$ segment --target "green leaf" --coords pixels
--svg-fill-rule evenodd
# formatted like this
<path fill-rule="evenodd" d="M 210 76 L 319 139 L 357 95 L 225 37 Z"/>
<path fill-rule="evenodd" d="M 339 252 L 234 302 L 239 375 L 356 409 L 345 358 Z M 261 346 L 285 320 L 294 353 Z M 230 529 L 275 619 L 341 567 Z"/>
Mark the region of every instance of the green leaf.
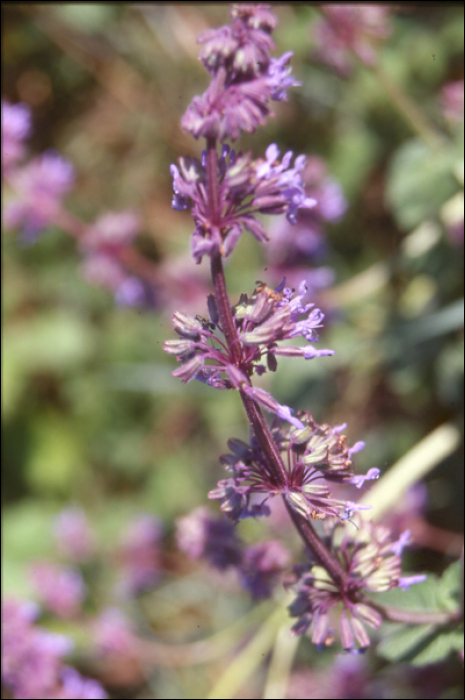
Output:
<path fill-rule="evenodd" d="M 463 648 L 463 630 L 456 628 L 445 630 L 437 630 L 433 625 L 424 625 L 412 627 L 397 624 L 391 627 L 392 632 L 384 637 L 379 644 L 377 649 L 378 653 L 386 659 L 393 662 L 406 662 L 419 666 L 436 663 L 448 657 L 451 653 L 455 653 Z"/>
<path fill-rule="evenodd" d="M 379 644 L 377 650 L 379 654 L 388 660 L 396 662 L 400 661 L 407 662 L 418 666 L 435 663 L 463 649 L 463 630 L 461 625 L 452 625 L 446 628 L 433 625 L 409 626 L 397 623 L 393 624 L 386 623 L 390 630 Z M 413 586 L 407 591 L 396 589 L 381 595 L 372 597 L 382 604 L 418 612 L 453 611 L 458 609 L 458 601 L 461 565 L 459 561 L 449 566 L 440 579 L 432 574 L 423 583 Z"/>
<path fill-rule="evenodd" d="M 393 159 L 387 189 L 387 198 L 400 225 L 407 230 L 411 230 L 425 220 L 437 216 L 441 207 L 457 190 L 457 184 L 452 174 L 454 161 L 453 153 L 445 147 L 439 151 L 433 151 L 420 140 L 412 140 L 399 150 Z"/>

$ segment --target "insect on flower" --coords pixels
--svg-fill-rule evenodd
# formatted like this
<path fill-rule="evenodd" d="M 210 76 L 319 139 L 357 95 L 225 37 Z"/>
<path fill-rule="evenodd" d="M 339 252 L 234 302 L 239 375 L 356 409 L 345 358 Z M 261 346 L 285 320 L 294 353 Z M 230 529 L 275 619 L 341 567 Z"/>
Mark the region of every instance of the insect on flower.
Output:
<path fill-rule="evenodd" d="M 259 280 L 256 281 L 257 286 L 254 291 L 254 295 L 258 295 L 262 292 L 266 292 L 269 298 L 273 299 L 275 301 L 280 301 L 284 298 L 282 293 L 281 293 L 285 283 L 285 279 L 283 282 L 278 288 L 274 289 L 270 288 L 267 284 Z"/>

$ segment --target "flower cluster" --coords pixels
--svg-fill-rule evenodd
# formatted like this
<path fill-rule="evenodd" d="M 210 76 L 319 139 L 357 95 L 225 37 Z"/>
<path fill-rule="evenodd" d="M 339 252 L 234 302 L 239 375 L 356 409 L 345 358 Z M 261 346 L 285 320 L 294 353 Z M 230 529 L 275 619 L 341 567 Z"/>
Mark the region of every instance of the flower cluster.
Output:
<path fill-rule="evenodd" d="M 222 141 L 226 136 L 235 141 L 242 131 L 251 133 L 271 115 L 269 102 L 286 100 L 286 89 L 299 84 L 292 77 L 288 63 L 293 52 L 287 52 L 278 59 L 270 57 L 270 51 L 275 49 L 271 34 L 277 23 L 274 15 L 269 11 L 268 6 L 240 3 L 233 6 L 230 12 L 232 24 L 203 33 L 198 40 L 203 46 L 199 57 L 212 76 L 211 84 L 204 94 L 193 99 L 182 120 L 182 127 L 196 138 L 201 136 Z"/>
<path fill-rule="evenodd" d="M 211 256 L 219 253 L 226 258 L 233 250 L 244 228 L 260 241 L 269 240 L 263 225 L 256 214 L 285 214 L 291 223 L 295 222 L 298 210 L 312 208 L 317 201 L 307 196 L 300 173 L 305 168 L 305 158 L 299 155 L 291 168 L 293 153 L 289 150 L 279 162 L 280 152 L 275 144 L 268 146 L 265 159 L 252 159 L 251 153 L 237 154 L 225 144 L 218 160 L 218 202 L 214 226 L 212 222 L 211 204 L 207 191 L 206 152 L 202 156 L 202 162 L 192 157 L 179 159 L 179 168 L 175 165 L 171 166 L 174 194 L 172 205 L 174 209 L 181 210 L 190 209 L 195 223 L 191 244 L 192 254 L 198 263 L 205 254 Z"/>
<path fill-rule="evenodd" d="M 221 500 L 221 510 L 235 521 L 250 516 L 267 515 L 269 510 L 266 504 L 270 497 L 281 495 L 295 511 L 307 520 L 318 520 L 331 517 L 343 520 L 350 519 L 355 511 L 363 508 L 358 504 L 333 498 L 330 483 L 349 483 L 361 488 L 365 480 L 378 478 L 380 470 L 372 469 L 364 476 L 353 476 L 351 455 L 361 450 L 364 446 L 362 441 L 349 448 L 345 435 L 341 435 L 344 425 L 333 428 L 326 424 L 318 425 L 309 413 L 301 411 L 296 414 L 302 428 L 293 426 L 284 428 L 275 425 L 272 434 L 274 441 L 282 455 L 286 470 L 284 478 L 270 470 L 254 436 L 249 444 L 233 438 L 228 443 L 231 453 L 222 456 L 220 461 L 232 476 L 219 482 L 218 487 L 210 492 L 209 497 Z M 254 503 L 257 494 L 263 498 L 260 504 Z"/>
<path fill-rule="evenodd" d="M 300 357 L 307 359 L 331 355 L 334 351 L 326 349 L 319 350 L 310 344 L 302 346 L 292 345 L 280 345 L 281 341 L 292 340 L 300 336 L 310 343 L 318 340 L 317 329 L 322 327 L 323 313 L 311 303 L 302 303 L 306 292 L 306 286 L 303 282 L 297 291 L 281 285 L 272 291 L 261 282 L 250 297 L 244 294 L 232 310 L 240 351 L 240 359 L 235 361 L 232 351 L 218 334 L 221 330 L 216 304 L 213 296 L 209 297 L 209 320 L 177 312 L 173 316 L 173 323 L 180 340 L 169 340 L 164 343 L 165 351 L 176 356 L 182 365 L 172 373 L 186 383 L 194 378 L 220 389 L 240 389 L 266 408 L 285 420 L 290 420 L 302 428 L 300 421 L 291 418 L 289 408 L 280 406 L 267 392 L 251 385 L 250 378 L 254 373 L 261 375 L 268 369 L 275 372 L 277 365 L 277 356 Z"/>
<path fill-rule="evenodd" d="M 206 508 L 201 507 L 177 521 L 177 537 L 179 548 L 195 559 L 203 558 L 212 566 L 220 571 L 236 569 L 241 585 L 256 599 L 269 598 L 282 573 L 289 564 L 289 554 L 279 541 L 272 540 L 245 547 L 237 535 L 233 524 L 221 518 L 213 517 Z"/>
<path fill-rule="evenodd" d="M 373 66 L 376 62 L 377 56 L 375 47 L 381 41 L 389 36 L 391 31 L 388 19 L 391 8 L 387 6 L 364 4 L 356 5 L 337 5 L 324 7 L 324 18 L 315 24 L 315 39 L 317 43 L 317 56 L 320 60 L 334 68 L 343 75 L 348 75 L 354 67 L 354 55 L 367 66 Z"/>
<path fill-rule="evenodd" d="M 102 699 L 108 697 L 99 683 L 94 680 L 82 677 L 76 670 L 63 664 L 62 658 L 73 649 L 72 641 L 61 635 L 51 633 L 34 623 L 38 613 L 36 606 L 10 599 L 2 603 L 2 688 L 6 689 L 10 697 L 17 699 L 41 698 L 60 699 Z"/>
<path fill-rule="evenodd" d="M 294 587 L 297 596 L 290 607 L 290 614 L 298 619 L 293 628 L 294 634 L 302 634 L 311 629 L 312 641 L 319 646 L 331 644 L 335 637 L 330 615 L 336 610 L 342 644 L 345 650 L 353 650 L 357 643 L 362 650 L 370 645 L 370 640 L 364 625 L 377 629 L 381 625 L 382 615 L 370 601 L 364 597 L 364 593 L 378 593 L 397 587 L 406 588 L 410 585 L 424 580 L 424 576 L 401 577 L 401 551 L 410 539 L 408 533 L 404 533 L 397 542 L 393 542 L 388 528 L 357 518 L 357 528 L 345 528 L 341 534 L 341 526 L 332 524 L 328 539 L 330 551 L 338 558 L 347 575 L 344 585 L 336 585 L 322 566 L 310 566 L 300 573 Z"/>

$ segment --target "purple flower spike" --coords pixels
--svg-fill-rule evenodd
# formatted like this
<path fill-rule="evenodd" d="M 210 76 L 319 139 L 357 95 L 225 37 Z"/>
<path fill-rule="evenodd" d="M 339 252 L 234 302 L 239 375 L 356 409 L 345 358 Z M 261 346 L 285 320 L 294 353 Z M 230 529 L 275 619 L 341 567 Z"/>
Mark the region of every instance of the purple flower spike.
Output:
<path fill-rule="evenodd" d="M 222 518 L 212 516 L 207 508 L 202 507 L 195 510 L 189 515 L 178 520 L 177 527 L 177 539 L 179 547 L 191 557 L 197 559 L 201 557 L 206 558 L 211 565 L 220 570 L 224 570 L 232 566 L 236 566 L 241 562 L 242 556 L 240 549 L 240 544 L 233 525 Z"/>
<path fill-rule="evenodd" d="M 275 49 L 271 34 L 276 25 L 276 19 L 267 6 L 239 3 L 231 8 L 232 25 L 205 32 L 198 39 L 203 46 L 199 57 L 212 77 L 211 85 L 202 96 L 194 97 L 181 122 L 183 128 L 197 138 L 201 136 L 221 141 L 227 138 L 236 140 L 243 131 L 250 133 L 266 122 L 267 117 L 272 115 L 269 103 L 286 99 L 286 89 L 299 84 L 292 76 L 288 64 L 293 52 L 288 52 L 278 59 L 270 57 L 270 51 Z"/>

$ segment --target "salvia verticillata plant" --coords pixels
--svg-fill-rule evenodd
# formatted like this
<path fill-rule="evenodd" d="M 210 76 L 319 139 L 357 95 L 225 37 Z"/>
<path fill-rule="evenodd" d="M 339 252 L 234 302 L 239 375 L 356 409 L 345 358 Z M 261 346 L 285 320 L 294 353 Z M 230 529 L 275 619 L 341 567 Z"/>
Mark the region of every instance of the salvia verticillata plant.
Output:
<path fill-rule="evenodd" d="M 201 158 L 185 157 L 171 167 L 174 210 L 191 212 L 194 221 L 190 259 L 146 255 L 138 237 L 144 226 L 139 210 L 101 211 L 86 222 L 71 201 L 80 182 L 70 161 L 52 149 L 32 156 L 25 142 L 31 134 L 31 107 L 2 100 L 2 173 L 5 186 L 4 224 L 19 233 L 19 243 L 28 247 L 54 227 L 74 238 L 81 257 L 81 272 L 86 281 L 109 290 L 117 304 L 172 313 L 176 338 L 165 342 L 165 350 L 179 361 L 174 376 L 184 384 L 197 379 L 212 389 L 226 390 L 243 403 L 251 435 L 247 441 L 231 437 L 220 459 L 221 478 L 208 494 L 218 513 L 202 505 L 177 521 L 177 543 L 186 554 L 234 577 L 255 601 L 278 596 L 283 584 L 291 597 L 286 629 L 309 638 L 318 648 L 331 646 L 336 638 L 349 654 L 335 655 L 330 671 L 295 670 L 280 695 L 274 686 L 281 634 L 266 633 L 275 648 L 268 665 L 267 697 L 391 697 L 392 687 L 369 674 L 368 658 L 360 655 L 380 627 L 378 654 L 394 662 L 407 656 L 427 665 L 461 648 L 457 594 L 458 566 L 454 564 L 436 583 L 434 575 L 407 595 L 402 591 L 425 577 L 402 574 L 402 552 L 411 542 L 431 544 L 436 534 L 418 514 L 425 498 L 421 482 L 382 523 L 370 521 L 369 493 L 357 499 L 367 483 L 380 477 L 376 466 L 357 474 L 352 460 L 365 445 L 346 438 L 346 425 L 330 425 L 312 413 L 312 404 L 296 411 L 262 388 L 259 377 L 280 371 L 281 357 L 289 357 L 305 372 L 307 359 L 316 367 L 331 364 L 334 352 L 318 341 L 326 323 L 317 291 L 334 283 L 335 270 L 320 266 L 331 243 L 323 228 L 343 215 L 348 205 L 326 162 L 317 156 L 294 154 L 274 142 L 258 154 L 240 151 L 236 143 L 243 133 L 252 134 L 273 115 L 272 104 L 286 99 L 288 89 L 300 86 L 290 68 L 292 51 L 275 58 L 272 34 L 278 22 L 268 6 L 240 3 L 232 7 L 230 25 L 202 34 L 200 58 L 212 79 L 204 94 L 194 98 L 181 121 L 185 131 L 203 144 Z M 157 694 L 145 670 L 215 660 L 224 652 L 216 636 L 179 645 L 160 641 L 174 626 L 150 612 L 165 607 L 164 580 L 172 578 L 174 558 L 163 548 L 161 524 L 147 512 L 119 525 L 120 538 L 113 544 L 93 530 L 80 509 L 63 510 L 53 528 L 60 555 L 53 560 L 34 559 L 29 567 L 29 583 L 38 606 L 12 599 L 3 601 L 2 688 L 8 698 L 101 698 L 129 677 L 127 688 L 143 683 L 146 696 Z M 427 171 L 436 157 L 427 149 L 442 146 L 463 127 L 463 84 L 452 72 L 437 99 L 442 132 L 383 71 L 383 55 L 377 50 L 398 24 L 390 8 L 369 5 L 320 6 L 308 11 L 318 18 L 303 29 L 309 41 L 307 57 L 328 65 L 359 98 L 354 78 L 361 70 L 372 74 L 413 131 L 424 140 Z M 256 275 L 238 298 L 229 296 L 222 260 L 234 255 L 241 235 L 253 236 L 262 249 L 267 271 Z M 454 246 L 463 245 L 463 193 L 446 190 L 434 210 Z M 258 532 L 269 514 L 274 536 L 251 544 L 240 537 L 242 519 L 254 518 Z M 305 553 L 295 563 L 276 526 L 286 519 Z M 411 196 L 409 159 L 400 158 L 399 170 L 403 202 Z M 395 672 L 410 674 L 411 693 L 419 694 L 415 668 L 406 663 Z M 221 633 L 229 648 L 237 648 L 235 627 Z M 183 592 L 174 591 L 175 608 L 184 619 Z M 233 665 L 250 651 L 242 637 Z M 429 666 L 423 676 L 425 694 L 432 695 Z M 253 621 L 270 605 L 265 603 L 244 617 Z M 457 182 L 463 186 L 463 168 L 455 156 Z M 417 195 L 423 204 L 429 198 L 427 185 Z M 420 206 L 418 224 L 430 223 Z M 18 80 L 18 93 L 26 103 L 29 98 Z M 447 537 L 437 549 L 450 553 Z M 125 182 L 137 182 L 129 166 Z M 327 294 L 324 308 L 330 308 L 332 293 Z M 264 655 L 260 652 L 253 663 L 259 665 Z M 212 285 L 205 284 L 210 266 Z"/>
<path fill-rule="evenodd" d="M 285 216 L 290 226 L 287 233 L 292 250 L 292 228 L 301 212 L 304 216 L 319 204 L 304 186 L 305 155 L 281 154 L 278 144 L 270 144 L 262 157 L 236 150 L 232 145 L 243 132 L 252 133 L 272 115 L 272 102 L 287 99 L 287 90 L 298 85 L 290 70 L 291 51 L 276 59 L 271 53 L 275 46 L 271 35 L 278 22 L 268 6 L 242 3 L 231 6 L 231 24 L 202 34 L 198 40 L 202 47 L 199 57 L 212 78 L 206 91 L 192 100 L 181 121 L 184 130 L 206 144 L 200 158 L 182 157 L 171 169 L 174 193 L 172 205 L 176 210 L 190 210 L 195 224 L 190 249 L 197 264 L 206 258 L 210 266 L 213 289 L 204 309 L 195 317 L 179 310 L 172 317 L 178 339 L 165 341 L 165 350 L 176 357 L 180 366 L 172 373 L 184 383 L 196 379 L 215 389 L 236 391 L 244 406 L 251 432 L 250 444 L 233 438 L 228 443 L 230 451 L 220 459 L 228 474 L 208 496 L 219 501 L 222 512 L 236 523 L 243 518 L 269 515 L 271 500 L 280 497 L 307 551 L 308 565 L 296 569 L 291 615 L 297 619 L 292 630 L 299 635 L 310 629 L 313 642 L 320 646 L 331 643 L 337 626 L 345 650 L 364 650 L 370 643 L 367 627 L 378 628 L 384 618 L 397 619 L 395 611 L 370 601 L 369 595 L 418 582 L 424 576 L 402 577 L 401 550 L 408 542 L 408 532 L 396 540 L 385 526 L 365 521 L 362 513 L 368 506 L 342 499 L 334 490 L 347 483 L 360 488 L 366 480 L 379 478 L 379 469 L 371 468 L 366 475 L 355 475 L 351 456 L 364 447 L 360 441 L 351 447 L 343 433 L 345 425 L 333 427 L 318 423 L 308 411 L 295 412 L 255 384 L 255 376 L 277 371 L 281 356 L 324 362 L 334 351 L 315 347 L 325 315 L 308 300 L 305 280 L 292 289 L 284 281 L 272 289 L 262 280 L 234 301 L 229 298 L 222 261 L 233 253 L 240 236 L 247 231 L 262 244 L 269 240 L 261 215 Z M 245 556 L 238 549 L 233 530 L 219 525 L 202 510 L 180 523 L 179 544 L 194 557 L 203 555 L 220 569 L 236 565 L 243 571 Z M 249 582 L 253 568 L 263 566 L 263 552 L 249 553 Z M 403 611 L 403 620 L 414 624 L 417 620 Z M 275 553 L 273 560 L 277 567 L 285 565 Z M 271 425 L 262 412 L 274 416 Z M 351 42 L 363 47 L 356 35 Z"/>

